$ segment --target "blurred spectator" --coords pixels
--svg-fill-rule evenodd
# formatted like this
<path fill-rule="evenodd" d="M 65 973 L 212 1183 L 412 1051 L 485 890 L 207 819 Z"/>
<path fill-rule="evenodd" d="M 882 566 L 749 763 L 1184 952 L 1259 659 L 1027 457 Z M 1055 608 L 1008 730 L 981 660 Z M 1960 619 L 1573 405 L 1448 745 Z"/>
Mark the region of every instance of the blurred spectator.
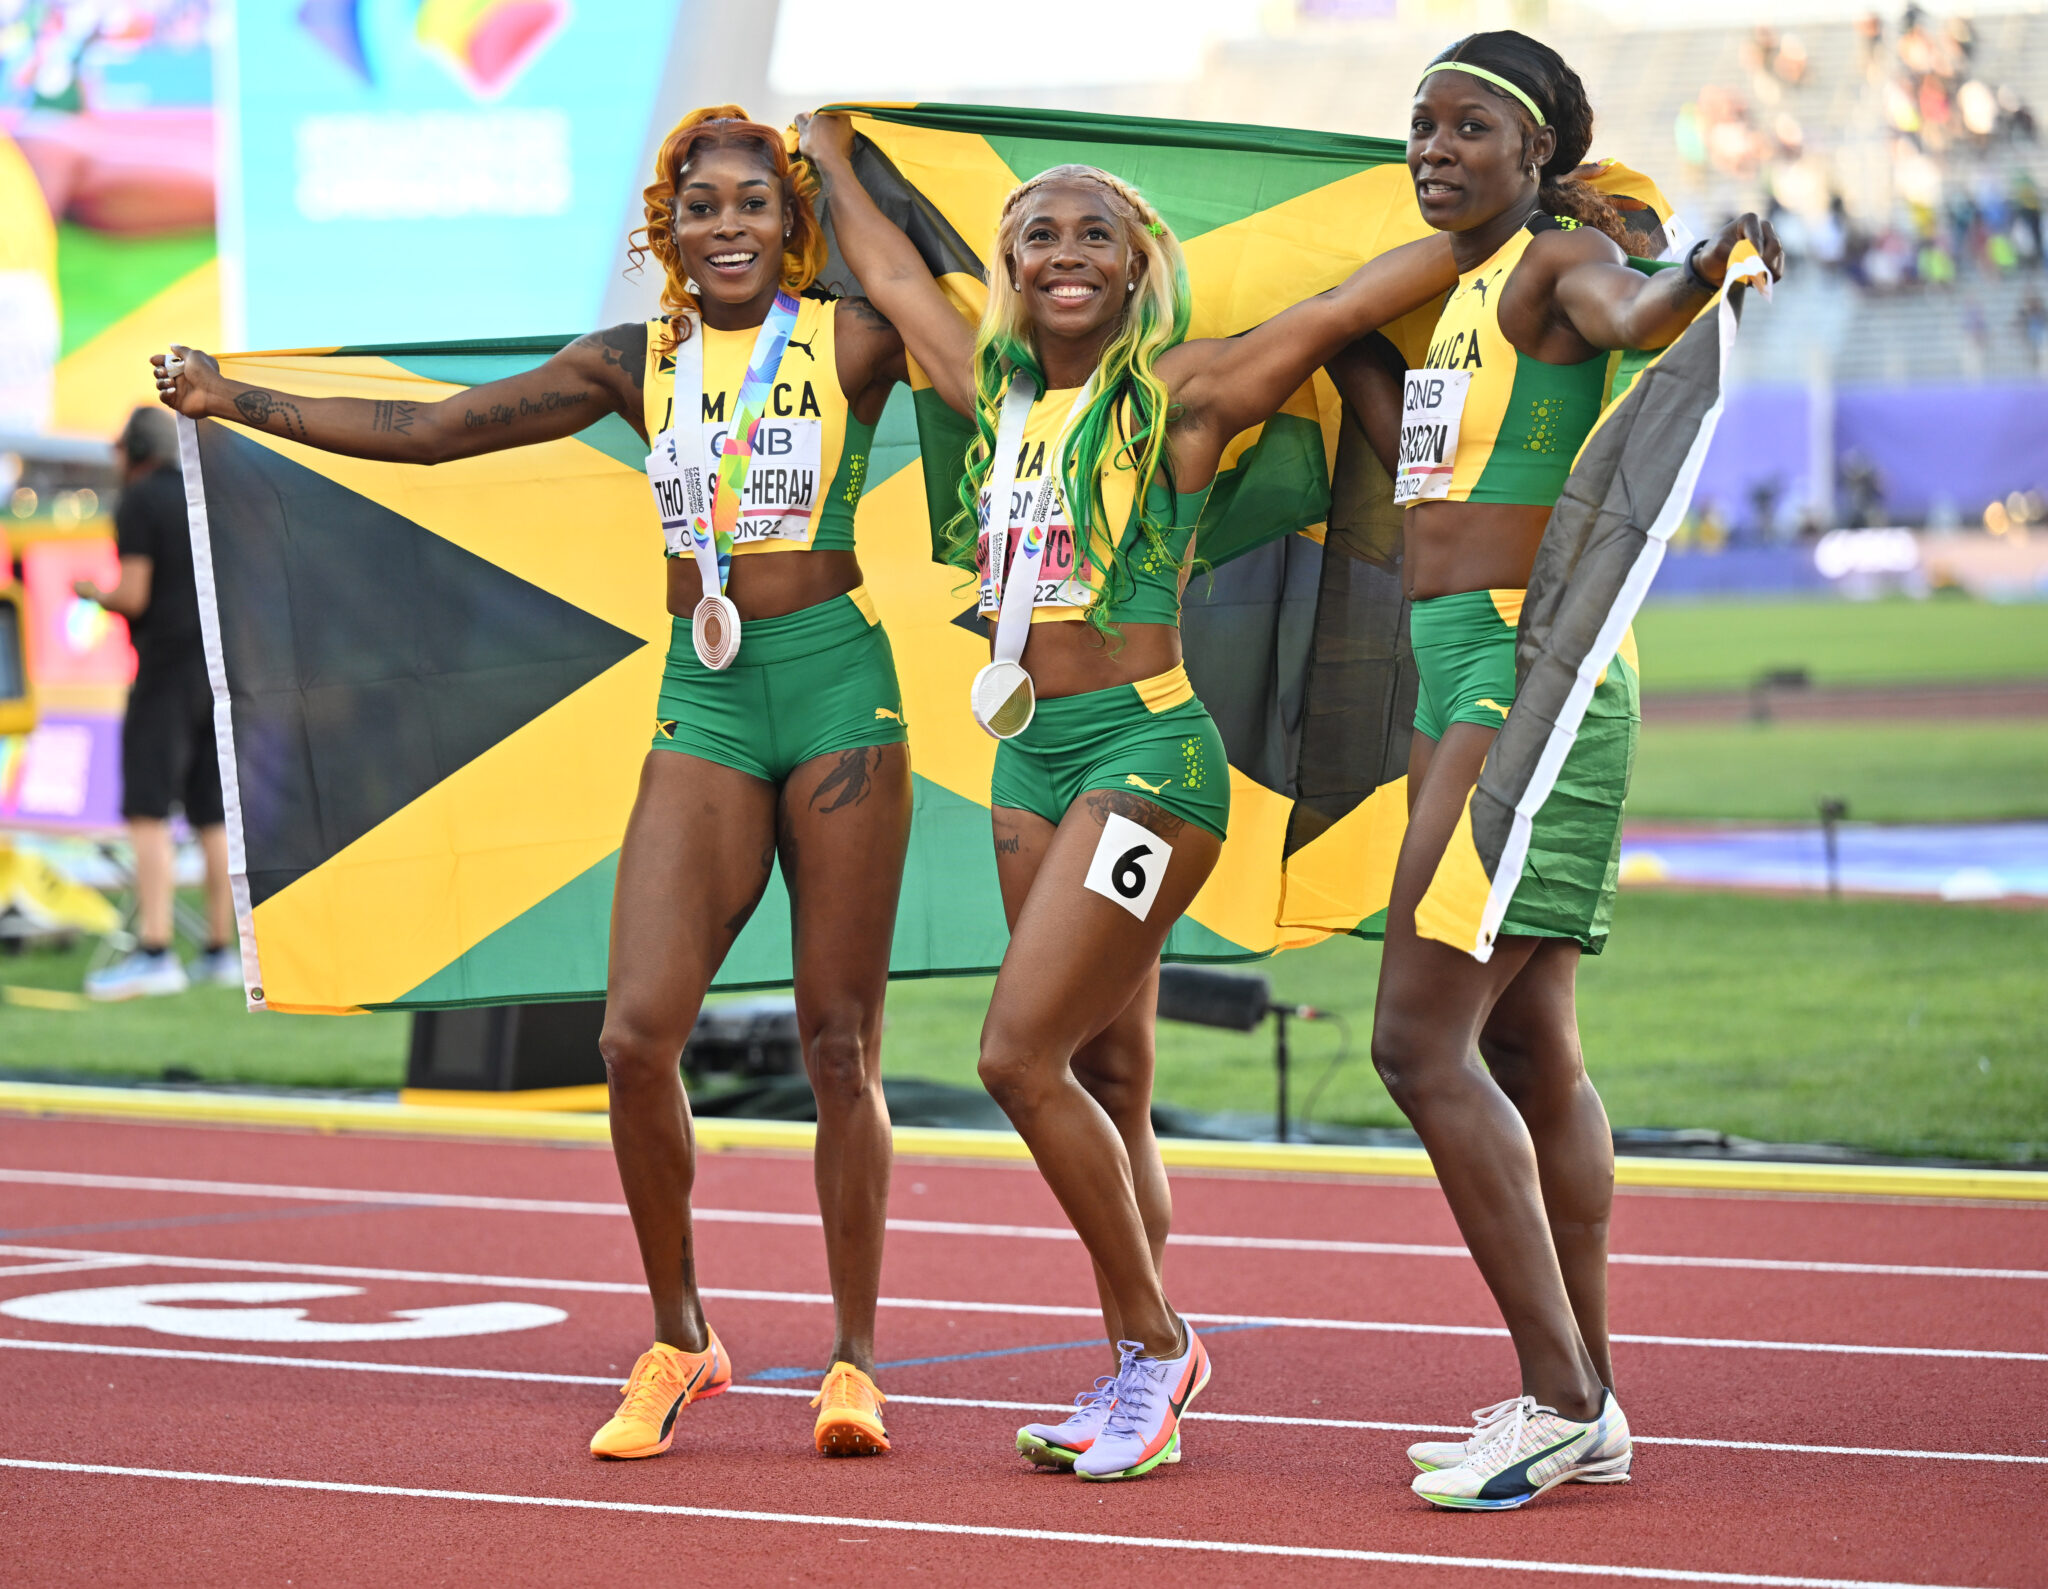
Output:
<path fill-rule="evenodd" d="M 1741 39 L 1739 87 L 1709 82 L 1678 110 L 1673 129 L 1679 155 L 1695 185 L 1712 184 L 1718 201 L 1732 210 L 1742 203 L 1770 211 L 1790 254 L 1880 293 L 1938 287 L 2040 267 L 2044 262 L 2040 195 L 2018 151 L 2036 138 L 2035 115 L 2016 85 L 1999 81 L 2000 71 L 2024 69 L 2010 51 L 1985 55 L 1970 21 L 1904 6 L 1894 35 L 1875 11 L 1855 25 L 1863 77 L 1846 85 L 1813 80 L 1814 62 L 1797 36 L 1760 24 Z M 1754 191 L 1738 199 L 1726 191 L 1728 178 Z"/>
<path fill-rule="evenodd" d="M 2033 365 L 2037 372 L 2048 369 L 2048 302 L 2044 302 L 2039 287 L 2030 287 L 2020 306 L 2017 317 L 2018 329 L 2030 352 Z"/>
<path fill-rule="evenodd" d="M 1848 509 L 1848 525 L 1860 528 L 1881 527 L 1884 523 L 1886 488 L 1882 474 L 1873 461 L 1859 450 L 1852 449 L 1842 457 L 1839 467 L 1840 494 Z"/>

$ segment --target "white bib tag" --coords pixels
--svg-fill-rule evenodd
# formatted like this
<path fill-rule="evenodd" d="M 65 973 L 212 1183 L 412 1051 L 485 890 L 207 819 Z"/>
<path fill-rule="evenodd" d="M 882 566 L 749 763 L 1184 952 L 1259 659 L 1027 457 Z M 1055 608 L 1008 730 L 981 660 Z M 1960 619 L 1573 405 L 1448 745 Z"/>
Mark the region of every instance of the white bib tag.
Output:
<path fill-rule="evenodd" d="M 819 419 L 782 419 L 768 416 L 758 424 L 739 517 L 731 533 L 735 546 L 769 539 L 810 540 L 820 497 L 826 485 L 821 479 L 822 423 Z M 714 477 L 730 428 L 723 423 L 704 423 L 702 452 L 707 480 Z"/>
<path fill-rule="evenodd" d="M 661 434 L 648 458 L 648 474 L 661 520 L 667 554 L 675 558 L 694 555 L 692 526 L 700 523 L 708 529 L 710 508 L 706 467 L 699 461 L 678 458 L 671 431 Z"/>
<path fill-rule="evenodd" d="M 1403 506 L 1416 501 L 1441 500 L 1448 496 L 1455 467 L 1460 426 L 1471 378 L 1469 370 L 1411 369 L 1405 373 L 1399 452 L 1399 471 L 1394 488 L 1394 504 Z"/>
<path fill-rule="evenodd" d="M 1119 814 L 1107 814 L 1103 831 L 1084 881 L 1084 886 L 1122 906 L 1140 921 L 1145 920 L 1162 884 L 1171 858 L 1172 846 L 1156 834 Z"/>

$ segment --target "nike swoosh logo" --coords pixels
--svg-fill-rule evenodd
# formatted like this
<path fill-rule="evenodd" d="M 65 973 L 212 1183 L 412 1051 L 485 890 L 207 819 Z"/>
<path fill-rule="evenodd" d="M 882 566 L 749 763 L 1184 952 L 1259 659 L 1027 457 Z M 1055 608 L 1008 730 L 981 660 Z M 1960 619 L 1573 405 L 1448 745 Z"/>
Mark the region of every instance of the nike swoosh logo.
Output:
<path fill-rule="evenodd" d="M 1177 1394 L 1169 1398 L 1169 1407 L 1176 1421 L 1193 1393 L 1194 1388 L 1200 1381 L 1200 1362 L 1197 1354 L 1203 1351 L 1197 1342 L 1196 1351 L 1191 1353 Z"/>

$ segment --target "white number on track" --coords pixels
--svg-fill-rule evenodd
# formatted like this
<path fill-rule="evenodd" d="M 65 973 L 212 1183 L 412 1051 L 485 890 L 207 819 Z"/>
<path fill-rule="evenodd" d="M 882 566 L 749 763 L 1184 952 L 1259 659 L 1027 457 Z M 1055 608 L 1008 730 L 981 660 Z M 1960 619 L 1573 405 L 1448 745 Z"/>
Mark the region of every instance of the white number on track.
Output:
<path fill-rule="evenodd" d="M 360 1287 L 268 1282 L 218 1282 L 147 1285 L 70 1290 L 16 1297 L 0 1303 L 0 1314 L 41 1323 L 109 1328 L 128 1327 L 209 1340 L 271 1343 L 329 1344 L 439 1339 L 520 1331 L 562 1322 L 568 1314 L 554 1307 L 522 1302 L 496 1301 L 396 1311 L 394 1322 L 331 1323 L 308 1319 L 304 1307 L 259 1306 L 361 1295 Z M 179 1303 L 237 1304 L 241 1306 L 186 1307 Z"/>

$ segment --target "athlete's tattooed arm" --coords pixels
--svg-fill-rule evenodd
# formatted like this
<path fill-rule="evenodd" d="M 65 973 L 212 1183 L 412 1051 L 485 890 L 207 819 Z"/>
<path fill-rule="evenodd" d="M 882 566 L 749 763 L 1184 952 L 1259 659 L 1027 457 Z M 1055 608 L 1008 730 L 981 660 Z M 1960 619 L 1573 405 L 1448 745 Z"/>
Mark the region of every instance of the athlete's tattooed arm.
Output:
<path fill-rule="evenodd" d="M 295 402 L 265 389 L 247 388 L 235 397 L 234 406 L 240 417 L 253 428 L 273 431 L 292 439 L 303 441 L 308 439 L 308 431 L 301 410 Z"/>
<path fill-rule="evenodd" d="M 584 336 L 575 346 L 593 353 L 604 367 L 628 383 L 636 396 L 644 392 L 645 372 L 647 357 L 647 327 L 640 323 L 626 323 Z"/>
<path fill-rule="evenodd" d="M 388 400 L 376 401 L 372 424 L 374 429 L 404 435 L 410 435 L 416 410 L 419 405 L 413 402 Z"/>
<path fill-rule="evenodd" d="M 184 363 L 175 377 L 158 367 L 159 388 L 165 404 L 190 417 L 225 419 L 327 451 L 381 461 L 429 464 L 568 437 L 610 413 L 622 413 L 637 430 L 643 428 L 641 391 L 645 360 L 645 331 L 640 326 L 623 326 L 576 341 L 531 369 L 433 401 L 395 398 L 309 397 L 234 381 L 202 350 L 174 348 Z M 351 366 L 337 360 L 335 367 L 346 375 Z"/>

